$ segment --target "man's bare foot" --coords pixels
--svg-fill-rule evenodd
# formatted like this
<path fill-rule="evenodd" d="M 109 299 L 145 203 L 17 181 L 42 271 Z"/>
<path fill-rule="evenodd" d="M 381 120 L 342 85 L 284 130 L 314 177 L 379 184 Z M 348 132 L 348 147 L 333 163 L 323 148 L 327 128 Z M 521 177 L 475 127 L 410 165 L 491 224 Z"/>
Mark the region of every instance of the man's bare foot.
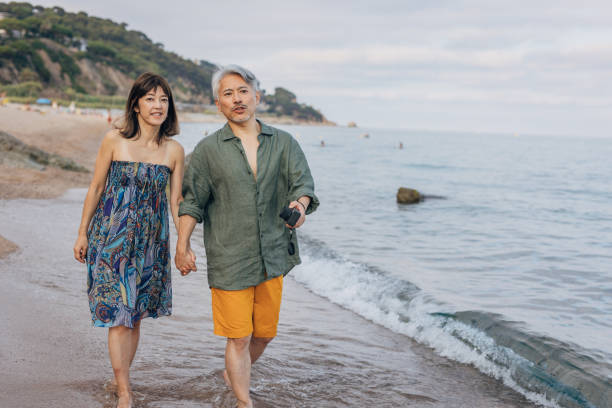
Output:
<path fill-rule="evenodd" d="M 132 408 L 132 405 L 133 401 L 131 393 L 124 393 L 119 396 L 117 404 L 117 408 Z"/>
<path fill-rule="evenodd" d="M 231 382 L 228 375 L 227 370 L 223 370 L 223 374 L 222 372 L 223 378 L 227 387 L 231 389 L 232 388 L 231 383 Z"/>

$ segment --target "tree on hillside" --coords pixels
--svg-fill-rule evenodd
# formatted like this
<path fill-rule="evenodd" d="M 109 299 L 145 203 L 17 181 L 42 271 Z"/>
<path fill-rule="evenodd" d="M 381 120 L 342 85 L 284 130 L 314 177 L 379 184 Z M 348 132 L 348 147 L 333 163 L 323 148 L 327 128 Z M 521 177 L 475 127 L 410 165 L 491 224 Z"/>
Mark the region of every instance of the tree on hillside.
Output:
<path fill-rule="evenodd" d="M 0 3 L 0 12 L 7 14 L 0 22 L 0 29 L 4 30 L 0 36 L 0 67 L 8 67 L 0 71 L 0 85 L 20 81 L 19 73 L 28 68 L 24 76 L 31 80 L 37 75 L 40 82 L 46 84 L 43 89 L 50 90 L 68 95 L 75 91 L 84 93 L 86 88 L 97 94 L 111 95 L 117 92 L 119 83 L 109 72 L 119 72 L 128 77 L 135 77 L 145 71 L 154 71 L 164 76 L 183 98 L 183 102 L 198 103 L 212 103 L 211 77 L 217 66 L 206 61 L 195 62 L 183 58 L 173 52 L 166 51 L 161 43 L 152 41 L 145 33 L 127 29 L 127 24 L 88 15 L 84 12 L 70 13 L 59 7 L 46 8 L 23 2 Z M 270 112 L 318 121 L 323 116 L 313 108 L 297 103 L 296 95 L 283 88 L 276 88 L 274 95 L 264 97 Z M 46 56 L 61 67 L 61 76 L 51 75 L 57 69 L 56 65 L 46 65 Z M 86 60 L 91 63 L 85 73 L 81 72 L 80 60 Z M 91 77 L 86 76 L 93 69 L 100 78 L 92 85 Z"/>

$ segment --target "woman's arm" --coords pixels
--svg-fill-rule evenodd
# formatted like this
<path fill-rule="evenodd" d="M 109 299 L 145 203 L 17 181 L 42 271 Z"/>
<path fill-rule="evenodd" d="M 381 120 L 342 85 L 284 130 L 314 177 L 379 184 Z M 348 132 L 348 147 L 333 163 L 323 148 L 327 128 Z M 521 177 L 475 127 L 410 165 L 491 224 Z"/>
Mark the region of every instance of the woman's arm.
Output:
<path fill-rule="evenodd" d="M 170 180 L 170 199 L 171 215 L 177 231 L 178 233 L 179 221 L 178 212 L 180 203 L 183 199 L 181 191 L 182 191 L 182 185 L 184 174 L 184 168 L 185 156 L 183 147 L 177 142 L 173 141 L 172 146 L 172 152 L 174 164 Z"/>
<path fill-rule="evenodd" d="M 79 227 L 77 239 L 73 249 L 75 259 L 80 262 L 85 263 L 87 252 L 87 232 L 89 225 L 104 189 L 108 173 L 113 156 L 113 152 L 117 137 L 116 131 L 112 131 L 107 133 L 103 140 L 97 155 L 94 173 L 84 202 L 80 226 Z"/>

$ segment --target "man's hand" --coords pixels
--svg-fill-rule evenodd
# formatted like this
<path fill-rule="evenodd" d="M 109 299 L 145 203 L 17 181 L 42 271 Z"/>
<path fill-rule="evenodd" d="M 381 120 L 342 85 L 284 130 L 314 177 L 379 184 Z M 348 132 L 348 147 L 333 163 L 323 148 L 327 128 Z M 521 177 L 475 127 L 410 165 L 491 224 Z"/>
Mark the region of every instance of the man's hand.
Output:
<path fill-rule="evenodd" d="M 296 224 L 292 227 L 286 224 L 287 227 L 292 228 L 299 228 L 305 221 L 306 216 L 305 211 L 305 207 L 302 202 L 297 201 L 293 201 L 289 204 L 289 208 L 293 208 L 297 209 L 300 213 L 301 215 Z"/>
<path fill-rule="evenodd" d="M 182 250 L 178 247 L 175 256 L 175 264 L 177 268 L 181 273 L 182 276 L 186 276 L 188 274 L 192 271 L 198 271 L 195 263 L 196 257 L 194 253 L 190 247 L 187 248 Z"/>
<path fill-rule="evenodd" d="M 190 238 L 197 222 L 196 219 L 189 215 L 183 215 L 179 217 L 179 224 L 175 258 L 175 264 L 177 268 L 181 273 L 184 276 L 188 274 L 192 271 L 198 271 L 195 263 L 196 257 L 190 246 Z"/>

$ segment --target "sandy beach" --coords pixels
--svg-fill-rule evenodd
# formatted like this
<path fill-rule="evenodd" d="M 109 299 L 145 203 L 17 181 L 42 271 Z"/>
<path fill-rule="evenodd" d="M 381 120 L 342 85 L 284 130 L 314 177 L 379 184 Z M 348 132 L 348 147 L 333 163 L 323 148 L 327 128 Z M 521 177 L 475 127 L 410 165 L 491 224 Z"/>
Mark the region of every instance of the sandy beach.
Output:
<path fill-rule="evenodd" d="M 85 287 L 85 267 L 72 259 L 72 247 L 90 174 L 80 174 L 49 168 L 44 170 L 1 168 L 0 224 L 1 228 L 0 269 L 5 281 L 0 287 L 3 304 L 0 314 L 0 370 L 0 407 L 114 407 L 114 396 L 104 390 L 104 383 L 112 376 L 106 348 L 106 330 L 91 327 Z M 387 407 L 404 406 L 427 407 L 533 407 L 524 397 L 471 367 L 445 359 L 407 337 L 381 327 L 306 290 L 289 276 L 286 280 L 278 336 L 254 368 L 252 388 L 255 407 Z M 173 270 L 174 309 L 171 317 L 144 321 L 141 344 L 133 369 L 132 379 L 138 407 L 232 407 L 236 402 L 218 374 L 223 366 L 224 339 L 212 335 L 210 296 L 205 277 L 205 258 L 199 226 L 192 243 L 198 256 L 199 271 L 183 278 Z M 100 138 L 109 126 L 103 118 L 45 115 L 0 108 L 1 129 L 32 145 L 73 159 L 88 168 L 92 167 Z"/>
<path fill-rule="evenodd" d="M 106 119 L 100 116 L 76 115 L 54 112 L 42 113 L 34 111 L 26 111 L 13 106 L 9 107 L 0 107 L 0 130 L 10 134 L 25 143 L 51 153 L 72 159 L 79 164 L 91 169 L 95 162 L 96 153 L 102 137 L 111 128 Z M 47 198 L 56 197 L 64 193 L 66 189 L 73 187 L 86 187 L 90 180 L 91 174 L 73 172 L 51 167 L 40 170 L 35 168 L 8 166 L 0 163 L 0 199 L 29 198 Z"/>

